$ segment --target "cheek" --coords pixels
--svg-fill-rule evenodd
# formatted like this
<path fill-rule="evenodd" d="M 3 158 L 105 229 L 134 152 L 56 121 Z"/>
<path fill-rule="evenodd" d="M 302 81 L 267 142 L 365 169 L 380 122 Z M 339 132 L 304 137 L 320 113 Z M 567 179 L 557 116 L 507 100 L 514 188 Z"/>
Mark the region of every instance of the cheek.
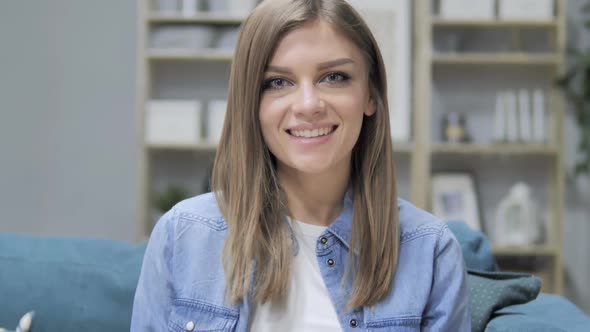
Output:
<path fill-rule="evenodd" d="M 276 139 L 273 139 L 278 133 L 277 129 L 280 125 L 280 121 L 281 117 L 277 109 L 272 100 L 268 100 L 266 97 L 261 100 L 259 111 L 259 119 L 263 138 L 267 146 L 271 147 Z"/>
<path fill-rule="evenodd" d="M 272 120 L 272 114 L 269 103 L 262 99 L 260 104 L 259 111 L 259 119 L 263 133 L 265 132 L 266 128 Z"/>
<path fill-rule="evenodd" d="M 364 95 L 357 93 L 352 93 L 345 97 L 343 96 L 333 100 L 333 105 L 339 112 L 343 118 L 356 122 L 361 121 L 367 109 L 367 103 Z"/>

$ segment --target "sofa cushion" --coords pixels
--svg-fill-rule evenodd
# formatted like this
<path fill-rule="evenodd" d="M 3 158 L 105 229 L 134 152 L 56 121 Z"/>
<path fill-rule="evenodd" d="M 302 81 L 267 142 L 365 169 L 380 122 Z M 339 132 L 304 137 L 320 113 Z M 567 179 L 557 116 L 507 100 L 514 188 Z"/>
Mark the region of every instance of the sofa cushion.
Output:
<path fill-rule="evenodd" d="M 472 327 L 472 331 L 484 331 L 485 328 L 491 316 L 497 311 L 505 307 L 516 304 L 523 304 L 535 299 L 540 291 L 541 283 L 539 279 L 531 275 L 521 273 L 503 272 L 488 272 L 468 270 L 468 275 L 467 280 L 470 293 L 470 303 Z"/>
<path fill-rule="evenodd" d="M 486 332 L 531 332 L 535 331 L 552 332 L 584 332 L 589 330 L 590 324 L 590 317 L 568 300 L 558 295 L 548 294 L 541 294 L 537 299 L 525 305 L 513 305 L 496 312 L 487 326 Z"/>
<path fill-rule="evenodd" d="M 26 311 L 35 310 L 35 317 L 31 332 L 56 331 L 129 331 L 133 298 L 139 275 L 146 244 L 134 245 L 118 241 L 93 239 L 45 237 L 4 233 L 0 233 L 0 309 L 0 326 L 12 326 Z"/>
<path fill-rule="evenodd" d="M 473 230 L 464 222 L 460 221 L 448 221 L 447 224 L 449 228 L 454 234 L 461 246 L 463 255 L 467 268 L 482 271 L 496 271 L 497 269 L 490 242 L 486 236 L 481 232 Z"/>

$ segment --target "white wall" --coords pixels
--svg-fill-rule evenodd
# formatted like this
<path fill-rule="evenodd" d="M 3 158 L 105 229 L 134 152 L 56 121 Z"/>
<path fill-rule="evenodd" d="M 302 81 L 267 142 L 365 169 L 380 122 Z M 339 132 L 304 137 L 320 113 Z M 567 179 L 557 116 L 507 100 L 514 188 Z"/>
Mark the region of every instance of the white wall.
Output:
<path fill-rule="evenodd" d="M 0 201 L 0 231 L 31 232 L 29 233 L 92 236 L 132 240 L 135 235 L 135 173 L 137 158 L 135 135 L 134 105 L 135 81 L 135 29 L 136 23 L 135 2 L 114 0 L 99 1 L 81 0 L 21 0 L 17 1 L 0 1 Z"/>
<path fill-rule="evenodd" d="M 590 314 L 590 287 L 588 283 L 590 279 L 590 243 L 588 239 L 590 235 L 590 174 L 576 179 L 568 175 L 565 211 L 566 218 L 564 233 L 565 238 L 564 245 L 566 274 L 565 279 L 566 295 Z M 588 48 L 590 44 L 590 30 L 582 29 L 583 21 L 580 14 L 582 5 L 589 2 L 585 0 L 568 0 L 568 16 L 569 20 L 568 39 L 568 46 Z M 565 149 L 566 163 L 571 170 L 575 160 L 579 132 L 571 109 L 565 123 L 566 140 Z"/>

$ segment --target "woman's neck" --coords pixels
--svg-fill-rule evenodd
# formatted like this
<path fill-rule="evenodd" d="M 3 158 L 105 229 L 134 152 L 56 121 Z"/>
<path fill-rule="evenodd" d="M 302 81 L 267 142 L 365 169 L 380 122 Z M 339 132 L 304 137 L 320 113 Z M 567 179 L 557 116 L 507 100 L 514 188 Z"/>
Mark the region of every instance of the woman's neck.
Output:
<path fill-rule="evenodd" d="M 343 167 L 340 169 L 320 174 L 305 174 L 293 169 L 284 167 L 279 167 L 278 174 L 282 188 L 285 193 L 290 217 L 299 221 L 315 225 L 328 226 L 337 218 L 341 211 L 344 197 L 348 186 L 350 175 L 350 167 Z"/>

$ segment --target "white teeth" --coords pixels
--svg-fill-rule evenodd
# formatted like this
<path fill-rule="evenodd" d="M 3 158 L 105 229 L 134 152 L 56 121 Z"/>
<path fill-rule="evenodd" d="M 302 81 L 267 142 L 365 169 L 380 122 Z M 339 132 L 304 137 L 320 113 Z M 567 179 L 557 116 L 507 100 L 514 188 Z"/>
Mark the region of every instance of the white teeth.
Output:
<path fill-rule="evenodd" d="M 325 127 L 327 128 L 322 128 L 310 130 L 291 130 L 290 132 L 293 136 L 300 137 L 304 137 L 309 138 L 323 136 L 328 134 L 332 132 L 334 128 L 330 127 Z"/>

